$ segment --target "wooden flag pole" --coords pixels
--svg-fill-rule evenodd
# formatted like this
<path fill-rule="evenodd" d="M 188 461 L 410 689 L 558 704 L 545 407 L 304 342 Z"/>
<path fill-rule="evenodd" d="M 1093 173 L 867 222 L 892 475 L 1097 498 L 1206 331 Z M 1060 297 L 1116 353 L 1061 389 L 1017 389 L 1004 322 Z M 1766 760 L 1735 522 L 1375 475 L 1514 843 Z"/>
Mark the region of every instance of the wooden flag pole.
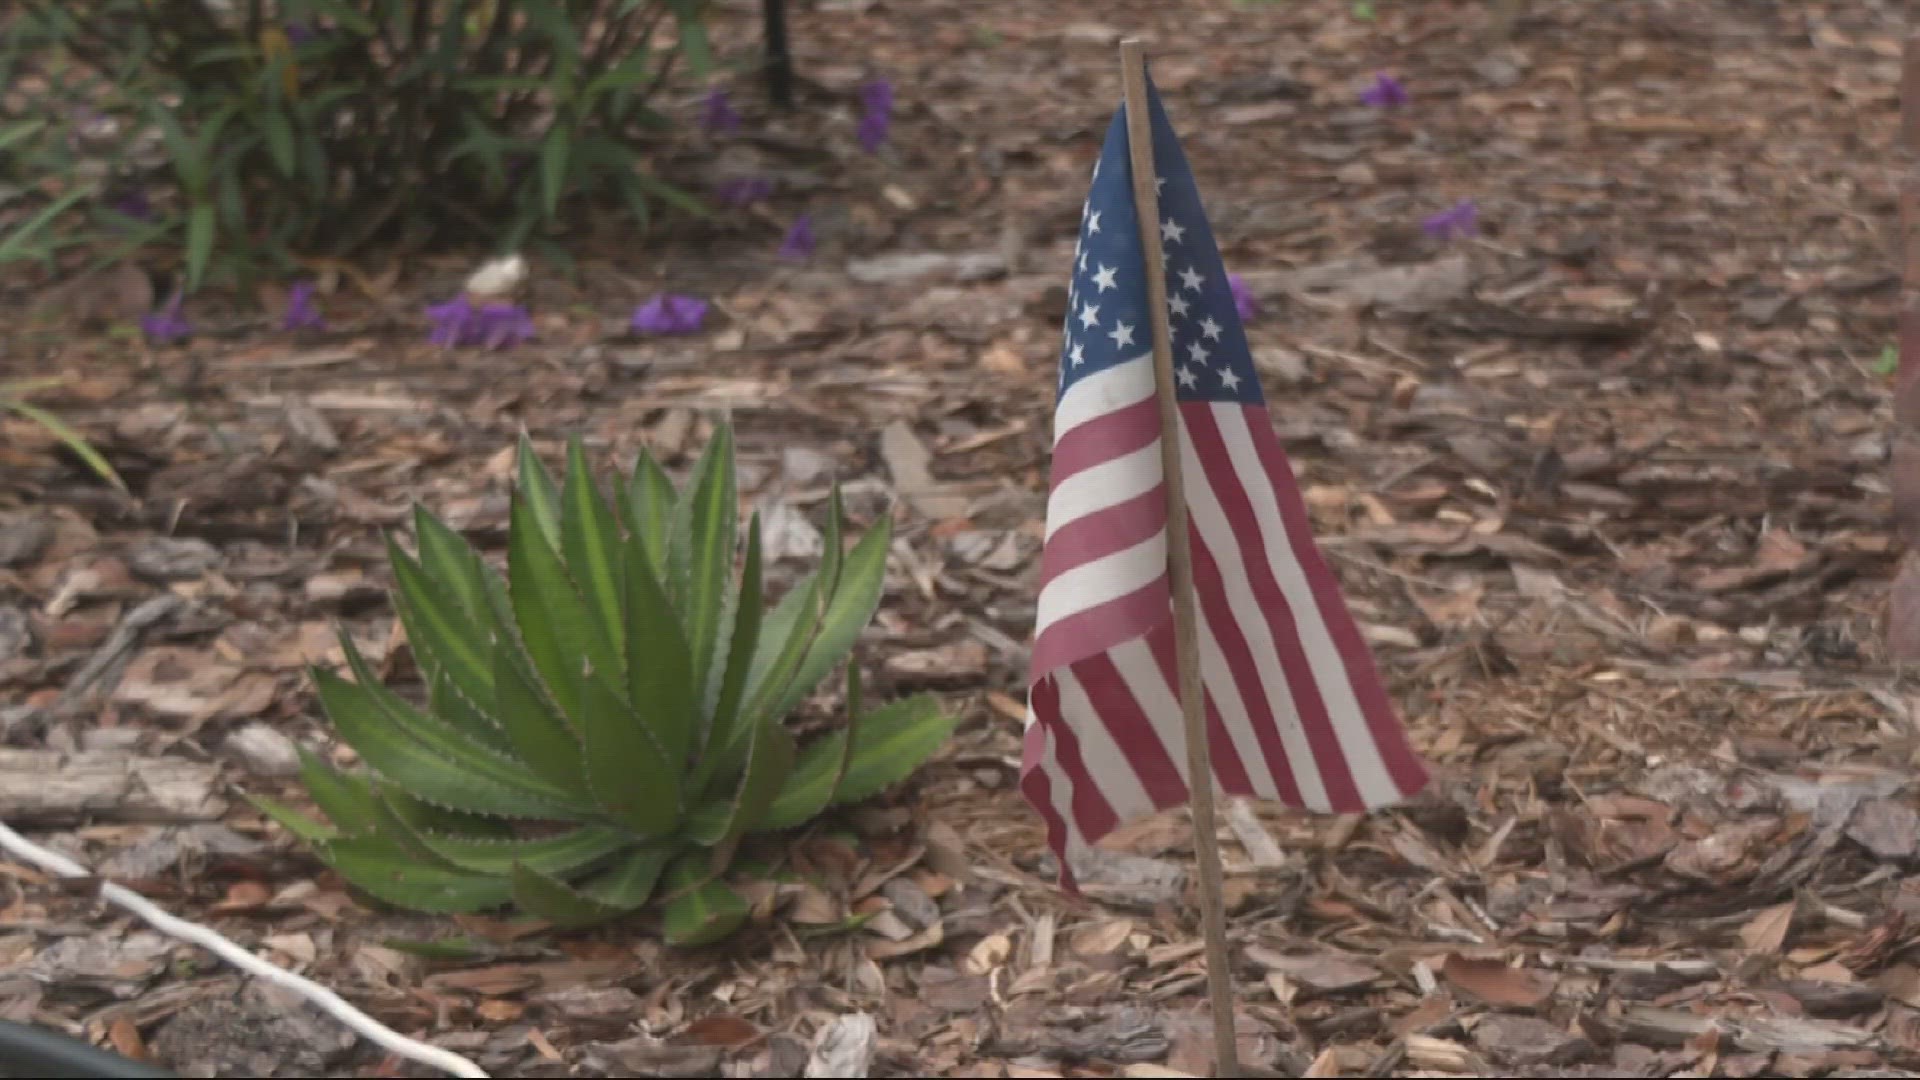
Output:
<path fill-rule="evenodd" d="M 1167 532 L 1180 701 L 1183 711 L 1190 795 L 1205 940 L 1205 954 L 1215 1039 L 1215 1076 L 1242 1076 L 1237 1054 L 1233 1005 L 1233 983 L 1226 937 L 1221 863 L 1217 841 L 1212 770 L 1207 737 L 1187 510 L 1182 473 L 1180 427 L 1170 333 L 1170 317 L 1160 241 L 1158 202 L 1143 42 L 1127 38 L 1120 45 L 1132 184 L 1141 234 L 1161 431 L 1161 450 L 1168 505 Z"/>

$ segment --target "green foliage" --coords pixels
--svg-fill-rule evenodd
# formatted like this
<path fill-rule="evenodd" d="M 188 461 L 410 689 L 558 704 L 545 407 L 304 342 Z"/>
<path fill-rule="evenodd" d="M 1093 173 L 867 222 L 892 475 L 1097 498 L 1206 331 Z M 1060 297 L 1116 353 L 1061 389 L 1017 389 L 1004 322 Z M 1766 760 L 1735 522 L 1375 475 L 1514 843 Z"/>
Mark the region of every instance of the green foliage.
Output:
<path fill-rule="evenodd" d="M 59 240 L 105 242 L 111 256 L 157 244 L 179 254 L 189 292 L 213 274 L 243 280 L 263 269 L 289 270 L 299 258 L 344 255 L 370 240 L 487 240 L 515 249 L 559 224 L 567 207 L 605 200 L 646 220 L 663 202 L 700 214 L 702 204 L 651 175 L 647 142 L 667 121 L 648 104 L 679 66 L 698 79 L 711 64 L 698 0 L 104 0 L 77 6 L 62 0 L 23 0 L 23 10 L 0 18 L 0 75 L 32 89 L 21 117 L 0 116 L 0 170 L 42 198 L 28 224 L 0 237 L 0 258 L 45 258 Z M 152 214 L 128 215 L 108 205 L 73 206 L 94 191 L 151 194 Z"/>
<path fill-rule="evenodd" d="M 685 946 L 721 939 L 743 922 L 749 906 L 727 881 L 738 845 L 753 835 L 805 824 L 833 805 L 866 798 L 905 777 L 948 738 L 952 724 L 926 695 L 866 710 L 850 663 L 846 724 L 801 746 L 784 723 L 786 715 L 844 660 L 878 605 L 891 529 L 884 519 L 843 554 L 840 495 L 831 498 L 823 563 L 768 611 L 762 599 L 759 519 L 749 523 L 738 573 L 735 549 L 740 532 L 731 433 L 722 426 L 683 492 L 646 452 L 607 497 L 592 480 L 580 443 L 571 443 L 560 483 L 522 441 L 504 579 L 457 534 L 424 509 L 415 508 L 417 556 L 390 544 L 398 610 L 430 692 L 424 711 L 382 686 L 350 640 L 341 636 L 354 681 L 328 671 L 314 672 L 324 710 L 374 774 L 345 775 L 310 757 L 302 774 L 328 825 L 263 799 L 256 801 L 350 881 L 382 900 L 423 911 L 465 912 L 509 904 L 563 926 L 592 923 L 633 911 L 658 898 L 667 940 Z"/>
<path fill-rule="evenodd" d="M 27 396 L 35 391 L 57 385 L 60 380 L 55 378 L 0 382 L 0 411 L 14 413 L 39 425 L 63 444 L 98 476 L 124 494 L 129 492 L 123 480 L 101 454 L 81 435 L 57 415 L 26 400 Z"/>

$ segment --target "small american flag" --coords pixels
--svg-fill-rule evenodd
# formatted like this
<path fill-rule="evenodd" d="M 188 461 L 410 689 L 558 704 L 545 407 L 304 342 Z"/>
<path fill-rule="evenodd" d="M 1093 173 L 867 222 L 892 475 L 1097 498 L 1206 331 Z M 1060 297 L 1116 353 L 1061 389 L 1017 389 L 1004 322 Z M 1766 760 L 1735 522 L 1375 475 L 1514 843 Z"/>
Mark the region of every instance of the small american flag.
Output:
<path fill-rule="evenodd" d="M 1361 812 L 1401 800 L 1424 786 L 1428 772 L 1411 749 L 1333 577 L 1313 543 L 1307 511 L 1268 415 L 1228 281 L 1183 154 L 1157 97 L 1148 87 L 1161 219 L 1156 230 L 1165 259 L 1210 748 L 1217 789 L 1321 812 Z M 1074 889 L 1070 859 L 1126 820 L 1188 800 L 1166 537 L 1167 511 L 1141 237 L 1133 196 L 1124 107 L 1111 125 L 1084 210 L 1066 317 L 1021 787 L 1044 820 L 1067 889 Z"/>

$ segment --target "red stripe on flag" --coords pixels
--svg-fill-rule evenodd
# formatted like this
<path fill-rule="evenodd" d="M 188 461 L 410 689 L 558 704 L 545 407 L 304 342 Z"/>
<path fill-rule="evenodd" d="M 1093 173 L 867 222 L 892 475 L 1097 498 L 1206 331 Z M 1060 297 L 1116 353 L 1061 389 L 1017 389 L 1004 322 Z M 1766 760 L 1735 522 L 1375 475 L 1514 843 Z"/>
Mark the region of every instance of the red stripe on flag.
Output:
<path fill-rule="evenodd" d="M 1211 765 L 1220 789 L 1233 795 L 1255 795 L 1251 778 L 1211 693 L 1206 693 L 1204 699 Z M 1169 621 L 1149 634 L 1148 643 L 1162 676 L 1173 690 L 1175 701 L 1180 700 L 1176 642 L 1173 623 Z"/>
<path fill-rule="evenodd" d="M 1178 769 L 1145 711 L 1126 684 L 1108 652 L 1102 652 L 1075 662 L 1073 670 L 1095 711 L 1155 807 L 1171 806 L 1186 800 L 1188 792 Z M 1103 834 L 1114 826 L 1099 830 L 1082 829 L 1089 839 Z"/>
<path fill-rule="evenodd" d="M 1093 653 L 1103 652 L 1140 636 L 1159 621 L 1168 617 L 1171 603 L 1167 578 L 1164 574 L 1131 593 L 1054 621 L 1039 633 L 1033 648 L 1030 672 L 1041 676 Z"/>
<path fill-rule="evenodd" d="M 1087 768 L 1076 733 L 1062 715 L 1058 681 L 1047 677 L 1033 687 L 1030 701 L 1036 723 L 1043 724 L 1050 740 L 1062 781 L 1066 783 L 1074 825 L 1083 837 L 1098 837 L 1118 827 L 1119 819 L 1100 786 Z"/>
<path fill-rule="evenodd" d="M 1041 817 L 1046 830 L 1048 846 L 1057 854 L 1066 851 L 1069 827 L 1053 802 L 1051 776 L 1046 762 L 1050 733 L 1059 726 L 1057 684 L 1051 679 L 1046 679 L 1031 688 L 1029 709 L 1033 717 L 1024 734 L 1020 784 L 1023 794 Z M 1060 882 L 1070 893 L 1078 891 L 1066 859 L 1060 857 Z M 1042 697 L 1051 694 L 1051 706 L 1043 710 Z"/>
<path fill-rule="evenodd" d="M 1291 477 L 1241 477 L 1235 467 L 1208 402 L 1182 404 L 1181 410 L 1204 476 L 1198 478 L 1220 505 L 1240 553 L 1238 564 L 1244 568 L 1252 594 L 1266 623 L 1314 760 L 1310 764 L 1318 772 L 1332 808 L 1343 813 L 1365 809 L 1296 627 L 1293 611 L 1273 574 L 1266 556 L 1269 545 L 1285 543 L 1287 537 L 1265 537 L 1244 486 L 1250 481 L 1276 487 Z M 1211 572 L 1218 578 L 1218 565 Z"/>
<path fill-rule="evenodd" d="M 1405 796 L 1419 791 L 1430 779 L 1426 766 L 1411 749 L 1377 673 L 1372 656 L 1346 606 L 1337 581 L 1315 545 L 1305 503 L 1292 478 L 1294 474 L 1281 445 L 1271 429 L 1271 420 L 1264 406 L 1246 406 L 1246 417 L 1252 444 L 1267 474 L 1288 481 L 1273 484 L 1277 503 L 1291 547 L 1310 584 L 1323 621 L 1341 657 L 1371 735 L 1391 779 Z"/>
<path fill-rule="evenodd" d="M 1081 471 L 1140 450 L 1152 444 L 1159 434 L 1157 398 L 1149 397 L 1142 401 L 1101 415 L 1077 426 L 1059 436 L 1052 451 L 1050 490 Z"/>
<path fill-rule="evenodd" d="M 1150 491 L 1126 501 L 1078 518 L 1056 529 L 1045 543 L 1042 554 L 1041 589 L 1059 575 L 1148 541 L 1165 528 L 1167 513 L 1165 485 L 1158 485 Z"/>

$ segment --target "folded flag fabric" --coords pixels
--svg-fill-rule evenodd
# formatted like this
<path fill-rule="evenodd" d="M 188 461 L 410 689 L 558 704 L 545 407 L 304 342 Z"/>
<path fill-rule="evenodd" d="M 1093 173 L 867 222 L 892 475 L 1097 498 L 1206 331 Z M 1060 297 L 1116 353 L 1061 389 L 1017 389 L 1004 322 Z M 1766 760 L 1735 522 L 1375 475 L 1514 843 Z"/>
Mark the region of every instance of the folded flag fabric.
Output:
<path fill-rule="evenodd" d="M 1188 507 L 1208 734 L 1216 789 L 1320 812 L 1361 812 L 1402 800 L 1425 785 L 1428 771 L 1410 747 L 1339 588 L 1316 546 L 1295 476 L 1273 430 L 1227 278 L 1188 166 L 1152 85 L 1148 89 L 1160 219 L 1153 230 L 1164 252 L 1186 500 Z M 1126 820 L 1188 800 L 1188 781 L 1168 570 L 1167 509 L 1142 235 L 1133 198 L 1125 108 L 1115 117 L 1093 175 L 1072 274 L 1060 367 L 1052 467 L 1021 779 L 1022 790 L 1044 821 L 1065 888 L 1074 889 L 1071 859 Z"/>

